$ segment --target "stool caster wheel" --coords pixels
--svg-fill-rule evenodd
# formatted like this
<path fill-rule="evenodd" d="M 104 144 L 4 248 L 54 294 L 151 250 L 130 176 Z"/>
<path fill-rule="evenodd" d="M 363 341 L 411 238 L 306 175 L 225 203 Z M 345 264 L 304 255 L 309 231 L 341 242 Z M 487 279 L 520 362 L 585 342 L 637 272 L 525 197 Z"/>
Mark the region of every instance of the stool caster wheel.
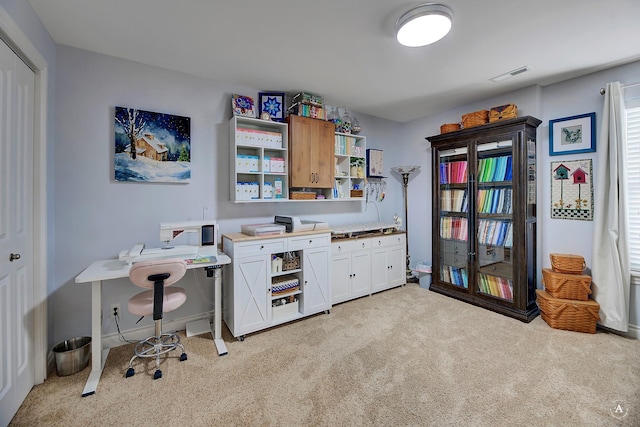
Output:
<path fill-rule="evenodd" d="M 179 360 L 182 362 L 183 361 L 187 360 L 187 355 L 186 353 L 182 353 Z"/>
<path fill-rule="evenodd" d="M 154 373 L 153 379 L 155 380 L 158 379 L 162 377 L 162 373 L 161 370 L 156 370 Z"/>
<path fill-rule="evenodd" d="M 133 368 L 131 367 L 129 368 L 128 368 L 126 372 L 125 377 L 126 378 L 132 377 L 134 374 L 135 373 Z"/>

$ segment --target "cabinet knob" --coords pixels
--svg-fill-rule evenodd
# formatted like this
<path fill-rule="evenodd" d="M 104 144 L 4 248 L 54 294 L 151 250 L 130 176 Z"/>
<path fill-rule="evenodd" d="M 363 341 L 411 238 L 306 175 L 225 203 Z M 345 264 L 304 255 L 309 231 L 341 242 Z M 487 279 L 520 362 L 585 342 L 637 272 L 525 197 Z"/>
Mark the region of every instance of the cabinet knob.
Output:
<path fill-rule="evenodd" d="M 361 245 L 362 245 L 362 248 L 366 247 L 365 246 L 365 244 L 363 241 Z"/>
<path fill-rule="evenodd" d="M 18 254 L 11 253 L 9 259 L 10 262 L 13 262 L 14 260 L 18 260 L 22 257 L 20 256 L 22 255 Z"/>
<path fill-rule="evenodd" d="M 338 246 L 338 251 L 341 251 L 342 247 L 341 249 L 341 246 Z"/>
<path fill-rule="evenodd" d="M 312 244 L 313 240 L 309 240 L 309 244 Z"/>

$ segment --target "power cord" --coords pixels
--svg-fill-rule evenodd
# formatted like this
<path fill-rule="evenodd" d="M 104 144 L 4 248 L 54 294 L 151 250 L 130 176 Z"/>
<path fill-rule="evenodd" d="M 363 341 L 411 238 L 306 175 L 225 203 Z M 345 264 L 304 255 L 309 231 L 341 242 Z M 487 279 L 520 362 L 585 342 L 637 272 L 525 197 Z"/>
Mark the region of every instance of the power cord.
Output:
<path fill-rule="evenodd" d="M 139 341 L 133 340 L 129 340 L 125 338 L 121 332 L 119 324 L 119 315 L 115 313 L 114 317 L 120 342 L 132 343 L 136 343 Z"/>

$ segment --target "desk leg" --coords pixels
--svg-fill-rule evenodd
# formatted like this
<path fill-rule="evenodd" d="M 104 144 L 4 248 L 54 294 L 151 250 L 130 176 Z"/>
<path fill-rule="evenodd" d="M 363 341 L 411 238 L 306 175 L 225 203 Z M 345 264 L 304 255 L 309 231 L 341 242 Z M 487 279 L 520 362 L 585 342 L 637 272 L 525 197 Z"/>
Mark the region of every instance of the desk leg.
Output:
<path fill-rule="evenodd" d="M 214 326 L 213 337 L 219 356 L 227 355 L 228 354 L 225 342 L 222 338 L 222 283 L 221 266 L 214 267 Z"/>
<path fill-rule="evenodd" d="M 102 349 L 101 331 L 102 323 L 101 294 L 102 283 L 98 280 L 92 282 L 92 295 L 91 312 L 92 322 L 91 351 L 92 367 L 90 375 L 83 390 L 82 397 L 84 397 L 95 394 L 100 377 L 110 349 Z"/>

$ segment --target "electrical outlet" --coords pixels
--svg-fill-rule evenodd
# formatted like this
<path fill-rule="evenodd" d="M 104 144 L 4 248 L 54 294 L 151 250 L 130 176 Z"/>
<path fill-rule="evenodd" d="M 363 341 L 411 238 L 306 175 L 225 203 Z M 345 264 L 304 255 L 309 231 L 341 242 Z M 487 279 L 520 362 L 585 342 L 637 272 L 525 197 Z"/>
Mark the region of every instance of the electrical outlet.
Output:
<path fill-rule="evenodd" d="M 111 318 L 122 315 L 121 314 L 121 309 L 120 304 L 112 304 L 111 307 Z"/>

